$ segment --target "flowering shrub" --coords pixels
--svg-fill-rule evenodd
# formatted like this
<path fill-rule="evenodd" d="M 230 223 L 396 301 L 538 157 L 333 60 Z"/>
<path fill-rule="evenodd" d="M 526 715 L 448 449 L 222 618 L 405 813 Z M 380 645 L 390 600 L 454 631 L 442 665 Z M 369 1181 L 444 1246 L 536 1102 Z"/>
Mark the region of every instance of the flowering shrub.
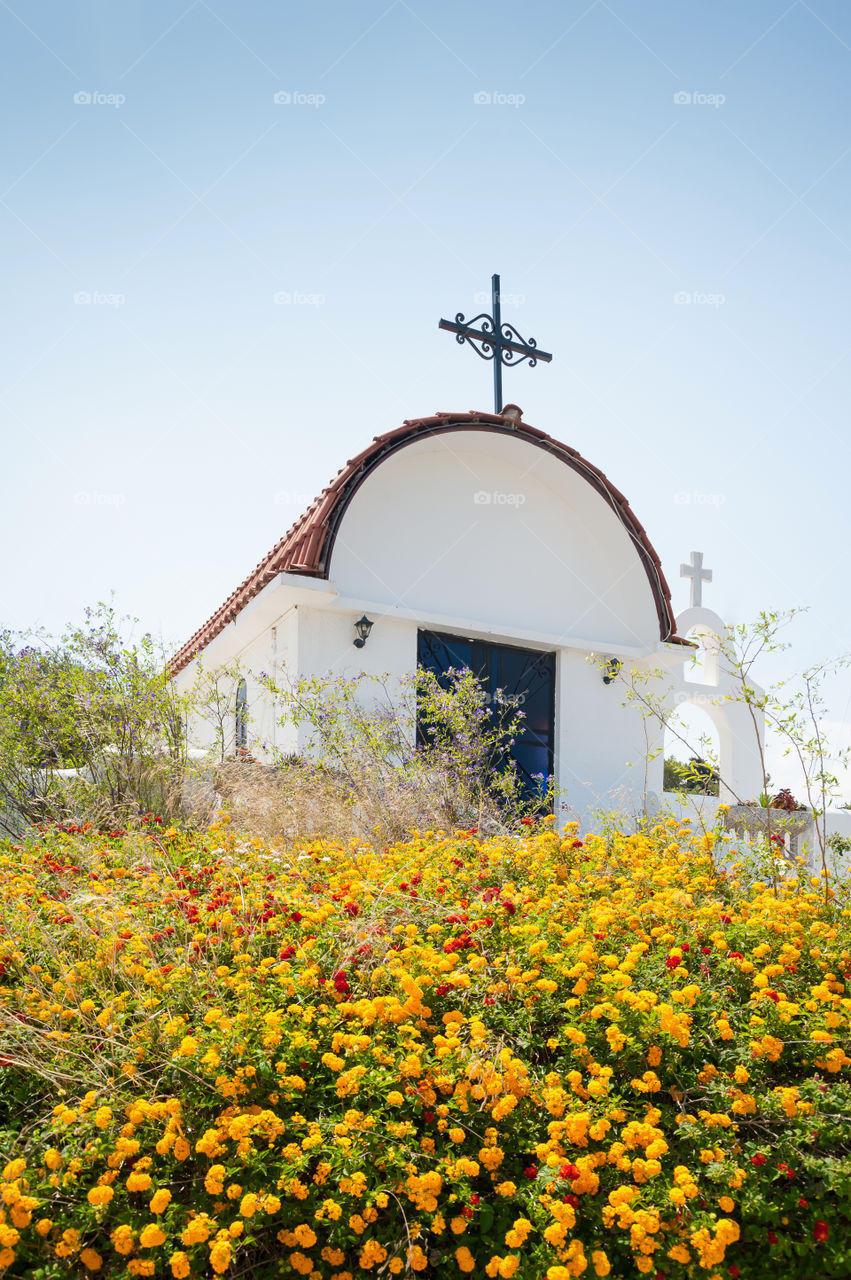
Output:
<path fill-rule="evenodd" d="M 120 837 L 52 830 L 33 842 L 0 848 L 0 1019 L 0 1273 L 9 1276 L 303 1276 L 313 1280 L 353 1280 L 362 1275 L 478 1276 L 557 1280 L 578 1276 L 709 1278 L 847 1276 L 851 1270 L 849 911 L 802 876 L 771 889 L 719 869 L 715 835 L 697 835 L 672 820 L 642 834 L 586 837 L 538 821 L 523 838 L 481 840 L 475 832 L 425 836 L 384 850 L 311 843 L 288 853 L 234 837 L 223 820 L 202 837 L 170 830 Z"/>

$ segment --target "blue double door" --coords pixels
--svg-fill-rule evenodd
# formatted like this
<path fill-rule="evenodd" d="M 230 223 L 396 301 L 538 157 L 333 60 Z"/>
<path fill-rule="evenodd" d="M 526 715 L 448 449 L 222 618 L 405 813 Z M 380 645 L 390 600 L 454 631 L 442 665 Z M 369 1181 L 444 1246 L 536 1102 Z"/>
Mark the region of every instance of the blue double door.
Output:
<path fill-rule="evenodd" d="M 505 705 L 523 712 L 522 732 L 516 735 L 511 751 L 523 789 L 529 798 L 541 793 L 554 768 L 555 674 L 555 654 L 492 643 L 424 630 L 418 632 L 418 665 L 441 676 L 451 668 L 457 670 L 468 669 L 476 675 L 494 707 L 500 706 L 494 700 L 498 690 Z"/>

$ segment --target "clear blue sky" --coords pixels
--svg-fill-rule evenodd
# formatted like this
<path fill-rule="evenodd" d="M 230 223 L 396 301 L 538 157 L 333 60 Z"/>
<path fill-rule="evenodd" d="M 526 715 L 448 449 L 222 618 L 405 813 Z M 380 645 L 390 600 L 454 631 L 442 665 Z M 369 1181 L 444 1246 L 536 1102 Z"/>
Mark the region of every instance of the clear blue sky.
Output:
<path fill-rule="evenodd" d="M 661 556 L 679 609 L 688 603 L 678 564 L 699 548 L 716 575 L 705 601 L 736 620 L 768 607 L 812 606 L 796 633 L 796 667 L 851 646 L 851 596 L 841 575 L 849 531 L 849 298 L 851 294 L 851 8 L 842 0 L 676 0 L 543 0 L 535 5 L 414 0 L 292 3 L 223 0 L 3 1 L 0 11 L 4 129 L 0 167 L 3 270 L 2 371 L 5 479 L 1 512 L 5 625 L 59 624 L 114 588 L 119 606 L 174 643 L 184 640 L 237 584 L 341 465 L 374 435 L 432 410 L 491 406 L 490 369 L 436 328 L 439 316 L 473 311 L 494 270 L 517 301 L 504 315 L 555 355 L 552 365 L 506 373 L 506 398 L 522 404 L 527 420 L 578 448 L 626 492 Z M 837 689 L 833 714 L 848 716 L 846 691 Z"/>

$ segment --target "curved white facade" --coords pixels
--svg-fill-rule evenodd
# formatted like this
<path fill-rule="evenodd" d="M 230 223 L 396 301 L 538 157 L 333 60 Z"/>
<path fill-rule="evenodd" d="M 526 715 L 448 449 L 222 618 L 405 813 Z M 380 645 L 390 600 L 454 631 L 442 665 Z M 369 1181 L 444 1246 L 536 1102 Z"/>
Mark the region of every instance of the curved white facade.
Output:
<path fill-rule="evenodd" d="M 656 647 L 660 626 L 648 577 L 631 536 L 607 501 L 575 470 L 526 438 L 488 432 L 459 430 L 416 440 L 388 456 L 358 487 L 341 520 L 330 559 L 329 576 L 343 595 L 365 598 L 387 606 L 480 621 L 503 629 L 542 633 L 561 639 L 641 648 Z"/>

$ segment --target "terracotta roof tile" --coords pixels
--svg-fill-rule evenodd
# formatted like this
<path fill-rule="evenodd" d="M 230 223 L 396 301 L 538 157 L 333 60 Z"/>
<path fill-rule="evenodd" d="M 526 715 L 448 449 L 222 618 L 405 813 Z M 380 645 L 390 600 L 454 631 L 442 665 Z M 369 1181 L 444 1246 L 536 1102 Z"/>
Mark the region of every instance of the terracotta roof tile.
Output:
<path fill-rule="evenodd" d="M 329 561 L 338 525 L 352 496 L 369 472 L 391 453 L 420 438 L 456 430 L 488 430 L 519 436 L 550 452 L 579 472 L 612 506 L 628 533 L 634 539 L 654 595 L 662 640 L 671 643 L 689 643 L 676 635 L 670 593 L 659 559 L 641 523 L 636 518 L 627 501 L 598 468 L 587 462 L 576 450 L 517 418 L 473 410 L 466 412 L 439 412 L 431 416 L 406 420 L 401 426 L 374 438 L 373 443 L 349 460 L 337 475 L 208 621 L 185 643 L 171 661 L 171 670 L 175 675 L 195 658 L 278 573 L 285 572 L 327 578 Z"/>

